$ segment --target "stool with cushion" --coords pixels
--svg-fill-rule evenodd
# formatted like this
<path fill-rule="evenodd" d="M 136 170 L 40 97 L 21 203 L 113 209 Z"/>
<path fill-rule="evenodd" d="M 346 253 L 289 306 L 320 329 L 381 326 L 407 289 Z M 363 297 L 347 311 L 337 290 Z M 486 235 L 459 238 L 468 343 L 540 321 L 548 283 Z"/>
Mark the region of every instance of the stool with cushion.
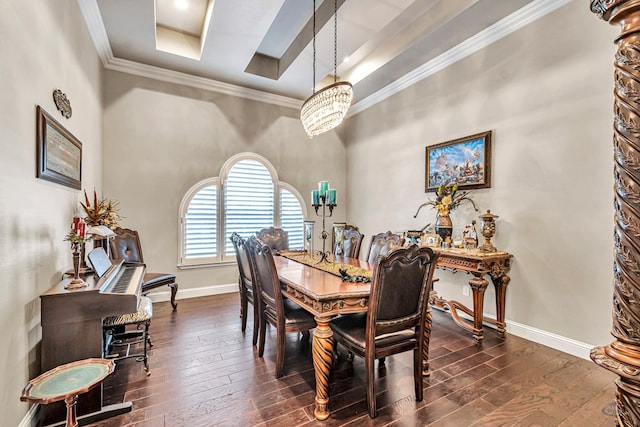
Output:
<path fill-rule="evenodd" d="M 139 301 L 138 310 L 134 313 L 129 313 L 121 315 L 107 317 L 103 319 L 104 349 L 104 357 L 116 361 L 130 358 L 134 358 L 138 361 L 143 362 L 146 374 L 150 376 L 147 347 L 154 346 L 148 333 L 153 315 L 152 302 L 150 298 L 141 296 Z M 132 352 L 140 344 L 142 344 L 142 352 Z"/>
<path fill-rule="evenodd" d="M 117 234 L 113 238 L 113 242 L 109 245 L 110 251 L 110 255 L 112 259 L 122 259 L 127 262 L 144 264 L 142 249 L 138 232 L 134 230 L 123 228 L 117 228 L 113 231 Z M 162 273 L 146 272 L 143 279 L 142 292 L 144 296 L 151 290 L 163 286 L 169 286 L 171 293 L 171 304 L 174 310 L 178 307 L 175 300 L 178 289 L 178 285 L 176 282 L 176 276 L 168 273 Z"/>

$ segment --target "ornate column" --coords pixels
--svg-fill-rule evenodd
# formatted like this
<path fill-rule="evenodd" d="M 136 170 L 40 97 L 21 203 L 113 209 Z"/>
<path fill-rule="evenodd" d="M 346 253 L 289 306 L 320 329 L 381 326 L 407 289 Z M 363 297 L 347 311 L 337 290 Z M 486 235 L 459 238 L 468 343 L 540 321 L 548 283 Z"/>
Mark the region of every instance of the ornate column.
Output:
<path fill-rule="evenodd" d="M 640 426 L 640 0 L 591 0 L 591 11 L 611 24 L 621 26 L 621 34 L 615 41 L 618 47 L 615 57 L 614 122 L 614 158 L 615 194 L 614 198 L 615 214 L 615 246 L 614 269 L 613 318 L 612 334 L 616 340 L 607 346 L 594 348 L 591 353 L 592 360 L 600 366 L 617 374 L 616 411 L 617 423 L 622 426 Z"/>

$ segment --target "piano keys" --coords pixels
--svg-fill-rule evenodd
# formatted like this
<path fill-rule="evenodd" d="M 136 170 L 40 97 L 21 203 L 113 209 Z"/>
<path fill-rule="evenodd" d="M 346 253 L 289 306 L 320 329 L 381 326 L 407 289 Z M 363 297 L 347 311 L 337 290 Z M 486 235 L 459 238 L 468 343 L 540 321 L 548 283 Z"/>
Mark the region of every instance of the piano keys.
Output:
<path fill-rule="evenodd" d="M 67 278 L 40 295 L 42 336 L 41 345 L 41 372 L 45 372 L 60 365 L 74 361 L 94 357 L 103 357 L 103 342 L 102 321 L 104 317 L 136 312 L 145 269 L 144 264 L 131 264 L 120 262 L 112 267 L 100 278 L 93 274 L 83 277 L 89 286 L 79 289 L 67 290 L 63 287 L 72 279 Z M 131 410 L 131 402 L 115 405 L 103 406 L 102 385 L 83 395 L 77 404 L 77 412 L 79 420 L 84 415 L 90 414 L 91 422 Z M 64 421 L 66 412 L 63 401 L 54 404 L 42 405 L 43 425 Z M 119 280 L 123 275 L 127 278 Z"/>

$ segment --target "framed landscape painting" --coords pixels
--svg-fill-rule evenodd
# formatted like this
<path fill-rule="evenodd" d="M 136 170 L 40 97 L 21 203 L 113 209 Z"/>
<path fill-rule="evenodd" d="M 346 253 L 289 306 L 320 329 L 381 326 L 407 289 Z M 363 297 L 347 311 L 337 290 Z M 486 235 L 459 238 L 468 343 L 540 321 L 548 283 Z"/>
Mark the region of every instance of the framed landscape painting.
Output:
<path fill-rule="evenodd" d="M 435 191 L 441 185 L 457 183 L 460 189 L 466 189 L 489 188 L 491 183 L 491 131 L 484 132 L 426 147 L 426 179 L 425 192 Z"/>

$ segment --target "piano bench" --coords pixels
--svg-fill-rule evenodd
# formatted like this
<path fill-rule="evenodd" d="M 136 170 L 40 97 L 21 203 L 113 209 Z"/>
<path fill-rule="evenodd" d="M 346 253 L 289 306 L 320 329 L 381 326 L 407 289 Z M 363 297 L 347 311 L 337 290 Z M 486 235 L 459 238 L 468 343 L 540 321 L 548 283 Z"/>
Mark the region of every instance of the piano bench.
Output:
<path fill-rule="evenodd" d="M 108 317 L 104 318 L 103 323 L 104 345 L 104 357 L 112 360 L 117 361 L 129 358 L 136 358 L 136 361 L 144 362 L 144 369 L 147 375 L 150 375 L 148 360 L 147 347 L 153 346 L 150 336 L 148 332 L 153 314 L 152 302 L 150 298 L 141 295 L 138 310 L 134 313 L 129 313 L 121 315 Z M 142 353 L 132 353 L 132 346 L 143 343 L 143 348 Z M 136 330 L 125 330 L 128 325 L 135 325 Z M 125 351 L 118 351 L 120 349 Z"/>

